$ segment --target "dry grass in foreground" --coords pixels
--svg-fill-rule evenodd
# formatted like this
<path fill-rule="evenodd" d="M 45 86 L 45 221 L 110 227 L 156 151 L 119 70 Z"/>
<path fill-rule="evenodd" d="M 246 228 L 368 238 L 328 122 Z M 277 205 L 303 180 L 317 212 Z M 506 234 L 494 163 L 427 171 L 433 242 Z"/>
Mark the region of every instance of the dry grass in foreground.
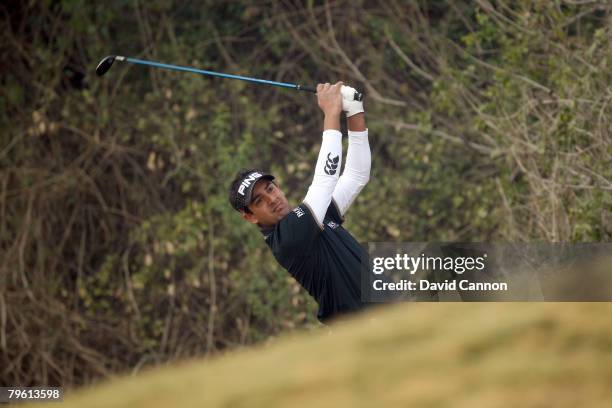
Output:
<path fill-rule="evenodd" d="M 606 406 L 612 399 L 612 327 L 609 317 L 612 305 L 603 303 L 441 303 L 402 304 L 333 326 L 331 334 L 327 329 L 280 339 L 273 344 L 236 352 L 211 360 L 194 361 L 143 373 L 135 377 L 122 377 L 101 385 L 68 395 L 62 407 L 267 407 L 272 406 L 311 407 L 370 407 L 374 406 L 483 407 Z"/>

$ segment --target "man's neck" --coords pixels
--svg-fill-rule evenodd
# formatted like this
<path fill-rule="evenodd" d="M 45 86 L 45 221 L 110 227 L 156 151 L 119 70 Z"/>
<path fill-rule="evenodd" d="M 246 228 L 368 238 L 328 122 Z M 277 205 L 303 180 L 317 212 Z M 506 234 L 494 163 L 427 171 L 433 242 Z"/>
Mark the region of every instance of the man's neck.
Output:
<path fill-rule="evenodd" d="M 274 229 L 274 226 L 276 225 L 262 225 L 258 223 L 257 225 L 263 235 L 267 237 Z"/>

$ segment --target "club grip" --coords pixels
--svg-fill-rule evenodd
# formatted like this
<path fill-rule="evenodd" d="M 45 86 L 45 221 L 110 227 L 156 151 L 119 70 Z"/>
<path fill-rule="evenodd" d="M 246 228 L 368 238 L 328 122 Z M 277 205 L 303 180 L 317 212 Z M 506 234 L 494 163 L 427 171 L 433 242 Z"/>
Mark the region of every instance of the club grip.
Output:
<path fill-rule="evenodd" d="M 296 89 L 298 90 L 311 92 L 316 94 L 316 88 L 300 85 L 296 85 Z M 362 101 L 364 97 L 364 93 L 359 91 L 356 91 L 353 98 L 357 101 Z"/>
<path fill-rule="evenodd" d="M 311 92 L 316 94 L 316 89 L 311 87 L 299 85 L 296 85 L 296 89 L 298 90 Z"/>

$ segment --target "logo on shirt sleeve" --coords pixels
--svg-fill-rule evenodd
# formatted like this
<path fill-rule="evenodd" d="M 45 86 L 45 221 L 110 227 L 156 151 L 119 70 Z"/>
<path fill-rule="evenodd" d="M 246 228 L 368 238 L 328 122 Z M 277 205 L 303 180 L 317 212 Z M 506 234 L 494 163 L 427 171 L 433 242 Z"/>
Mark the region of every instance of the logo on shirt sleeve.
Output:
<path fill-rule="evenodd" d="M 324 169 L 325 173 L 329 175 L 333 175 L 336 173 L 339 162 L 339 155 L 332 158 L 330 157 L 331 153 L 330 151 L 327 156 L 327 160 Z"/>
<path fill-rule="evenodd" d="M 333 221 L 329 221 L 327 224 L 327 227 L 328 225 L 331 229 L 335 229 L 338 228 L 339 225 Z"/>
<path fill-rule="evenodd" d="M 305 214 L 304 210 L 302 208 L 298 207 L 297 207 L 292 210 L 297 216 L 299 218 Z"/>

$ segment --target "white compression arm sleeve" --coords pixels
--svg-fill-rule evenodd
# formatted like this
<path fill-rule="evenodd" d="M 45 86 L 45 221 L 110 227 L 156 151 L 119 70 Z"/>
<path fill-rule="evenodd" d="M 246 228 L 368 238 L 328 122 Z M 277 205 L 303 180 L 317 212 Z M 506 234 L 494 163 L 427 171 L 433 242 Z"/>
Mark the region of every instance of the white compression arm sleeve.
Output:
<path fill-rule="evenodd" d="M 342 216 L 344 215 L 356 197 L 369 180 L 371 165 L 371 154 L 368 139 L 368 130 L 358 132 L 349 131 L 348 134 L 349 143 L 344 171 L 337 184 L 333 193 L 333 198 Z"/>
<path fill-rule="evenodd" d="M 315 170 L 313 181 L 307 192 L 304 202 L 309 208 L 317 220 L 318 224 L 322 226 L 324 218 L 331 201 L 334 190 L 338 181 L 341 166 L 342 150 L 341 132 L 337 130 L 325 130 L 323 133 L 321 146 Z"/>

